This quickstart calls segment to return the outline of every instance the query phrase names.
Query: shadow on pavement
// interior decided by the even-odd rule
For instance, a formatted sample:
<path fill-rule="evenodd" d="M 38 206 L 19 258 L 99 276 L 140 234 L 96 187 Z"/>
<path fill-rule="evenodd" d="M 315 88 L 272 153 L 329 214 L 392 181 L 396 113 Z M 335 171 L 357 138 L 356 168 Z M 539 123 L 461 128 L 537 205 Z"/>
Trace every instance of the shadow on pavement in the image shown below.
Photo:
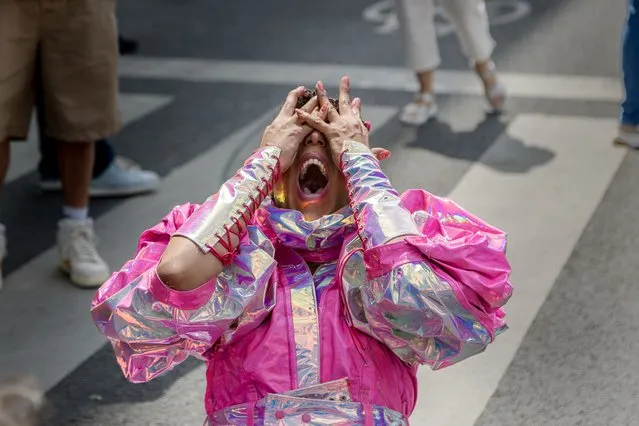
<path fill-rule="evenodd" d="M 499 116 L 488 114 L 472 131 L 455 132 L 448 123 L 435 119 L 416 130 L 415 140 L 407 145 L 409 147 L 426 149 L 448 157 L 482 163 L 496 170 L 506 173 L 526 173 L 532 169 L 548 162 L 554 157 L 554 153 L 546 149 L 533 146 L 528 146 L 521 140 L 504 135 L 501 137 L 507 137 L 509 146 L 506 150 L 501 149 L 499 158 L 492 156 L 483 161 L 482 156 L 490 147 L 506 130 L 508 123 L 500 120 Z"/>
<path fill-rule="evenodd" d="M 46 396 L 49 404 L 53 407 L 50 425 L 68 425 L 81 419 L 89 421 L 100 411 L 104 411 L 103 406 L 119 404 L 131 404 L 154 401 L 162 397 L 171 386 L 179 379 L 203 364 L 200 360 L 190 358 L 170 372 L 144 384 L 133 384 L 126 380 L 115 360 L 111 345 L 105 345 L 97 352 L 48 392 Z"/>

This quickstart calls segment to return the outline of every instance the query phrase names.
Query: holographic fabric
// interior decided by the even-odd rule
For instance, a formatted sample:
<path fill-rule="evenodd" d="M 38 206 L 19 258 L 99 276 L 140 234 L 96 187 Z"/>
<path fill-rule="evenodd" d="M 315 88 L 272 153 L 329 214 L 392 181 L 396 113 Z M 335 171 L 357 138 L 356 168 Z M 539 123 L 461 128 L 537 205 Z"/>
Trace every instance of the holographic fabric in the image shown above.
<path fill-rule="evenodd" d="M 281 152 L 279 148 L 270 146 L 258 149 L 252 156 L 248 158 L 243 167 L 230 179 L 223 185 L 217 193 L 205 201 L 201 207 L 190 216 L 176 234 L 188 238 L 193 242 L 204 252 L 212 250 L 216 244 L 227 237 L 228 229 L 244 217 L 257 209 L 265 197 L 267 189 L 272 186 L 272 182 L 277 179 L 278 163 Z"/>
<path fill-rule="evenodd" d="M 101 287 L 92 304 L 92 315 L 100 331 L 112 342 L 117 361 L 127 378 L 134 382 L 145 382 L 175 367 L 191 355 L 207 361 L 207 390 L 204 398 L 210 424 L 285 425 L 291 424 L 406 425 L 417 398 L 416 365 L 426 364 L 437 370 L 481 352 L 506 325 L 502 307 L 513 292 L 509 280 L 510 267 L 505 257 L 506 235 L 449 201 L 420 190 L 411 190 L 399 196 L 380 169 L 377 160 L 366 152 L 348 152 L 343 157 L 344 171 L 351 194 L 351 206 L 308 223 L 299 212 L 276 208 L 268 198 L 257 211 L 233 261 L 217 278 L 192 291 L 180 293 L 168 287 L 157 278 L 156 267 L 170 239 L 196 213 L 202 217 L 216 209 L 213 202 L 198 206 L 190 204 L 176 207 L 162 222 L 142 234 L 137 254 Z M 308 262 L 322 265 L 312 274 Z"/>
<path fill-rule="evenodd" d="M 264 398 L 256 402 L 253 409 L 253 421 L 255 426 L 274 425 L 332 425 L 337 424 L 347 426 L 364 425 L 363 405 L 352 401 L 350 394 L 348 379 L 339 380 L 280 394 L 269 394 Z M 219 426 L 223 425 L 242 426 L 247 425 L 250 409 L 248 403 L 235 406 L 228 407 L 215 413 L 206 420 L 205 425 L 212 426 Z M 374 425 L 385 426 L 404 426 L 409 424 L 402 414 L 384 407 L 372 406 L 371 415 Z"/>
<path fill-rule="evenodd" d="M 351 208 L 354 212 L 359 234 L 363 241 L 366 248 L 375 247 L 401 236 L 419 234 L 408 210 L 403 206 L 399 195 L 381 169 L 378 161 L 373 153 L 363 144 L 352 141 L 345 141 L 341 159 L 341 167 L 346 180 Z"/>
<path fill-rule="evenodd" d="M 319 383 L 319 325 L 315 289 L 312 282 L 290 289 L 292 319 L 294 336 L 296 351 L 296 362 L 298 387 L 304 387 L 314 385 Z"/>
<path fill-rule="evenodd" d="M 421 191 L 410 191 L 403 197 L 399 196 L 381 170 L 375 156 L 362 145 L 355 142 L 347 142 L 342 158 L 342 164 L 360 237 L 352 240 L 348 250 L 351 254 L 344 267 L 343 280 L 346 302 L 356 327 L 386 344 L 398 357 L 410 364 L 428 364 L 435 369 L 450 365 L 483 351 L 497 333 L 503 330 L 501 306 L 509 299 L 512 291 L 509 281 L 510 267 L 505 257 L 506 242 L 505 235 L 451 202 Z M 488 292 L 486 300 L 478 300 L 477 294 L 465 291 L 464 286 Z M 455 278 L 465 275 L 473 279 L 461 283 Z M 421 207 L 412 213 L 406 206 Z M 479 310 L 472 302 L 479 303 Z"/>
<path fill-rule="evenodd" d="M 302 213 L 298 211 L 279 208 L 273 205 L 271 200 L 267 198 L 254 217 L 255 224 L 274 240 L 283 245 L 306 255 L 313 256 L 313 252 L 320 253 L 329 253 L 337 251 L 332 257 L 336 258 L 341 248 L 345 236 L 353 232 L 355 228 L 355 224 L 351 209 L 347 206 L 332 214 L 324 216 L 314 221 L 306 221 Z M 323 259 L 322 262 L 335 259 Z"/>

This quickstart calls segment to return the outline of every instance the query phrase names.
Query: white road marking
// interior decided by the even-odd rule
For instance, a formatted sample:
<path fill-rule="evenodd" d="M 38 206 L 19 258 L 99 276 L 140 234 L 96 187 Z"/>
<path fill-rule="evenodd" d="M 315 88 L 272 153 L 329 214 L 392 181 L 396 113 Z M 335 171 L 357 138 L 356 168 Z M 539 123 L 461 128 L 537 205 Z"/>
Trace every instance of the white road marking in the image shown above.
<path fill-rule="evenodd" d="M 413 92 L 417 90 L 417 83 L 412 72 L 408 69 L 391 67 L 330 64 L 218 60 L 200 59 L 127 57 L 120 61 L 120 76 L 130 78 L 153 79 L 170 79 L 194 82 L 219 82 L 253 84 L 271 84 L 291 87 L 300 84 L 312 85 L 320 79 L 328 86 L 334 87 L 342 75 L 349 75 L 351 79 L 351 87 L 358 89 L 372 89 Z M 508 90 L 509 96 L 525 98 L 567 100 L 619 102 L 622 95 L 620 82 L 615 78 L 546 74 L 501 73 L 500 78 Z M 483 95 L 483 89 L 477 77 L 472 72 L 439 70 L 437 75 L 435 91 L 440 94 L 465 95 Z"/>
<path fill-rule="evenodd" d="M 616 120 L 584 117 L 555 117 L 543 115 L 520 115 L 511 124 L 506 134 L 493 144 L 480 161 L 475 163 L 449 196 L 469 210 L 509 233 L 509 257 L 514 271 L 512 276 L 515 292 L 507 307 L 509 329 L 483 354 L 441 371 L 433 372 L 425 368 L 420 370 L 420 401 L 411 420 L 416 424 L 429 424 L 441 426 L 471 426 L 483 411 L 526 334 L 528 329 L 564 266 L 579 238 L 606 191 L 625 154 L 626 150 L 610 148 L 609 140 L 616 127 Z M 500 172 L 503 166 L 520 166 L 523 171 L 530 160 L 520 146 L 523 142 L 528 148 L 537 147 L 554 152 L 552 160 L 525 173 Z"/>

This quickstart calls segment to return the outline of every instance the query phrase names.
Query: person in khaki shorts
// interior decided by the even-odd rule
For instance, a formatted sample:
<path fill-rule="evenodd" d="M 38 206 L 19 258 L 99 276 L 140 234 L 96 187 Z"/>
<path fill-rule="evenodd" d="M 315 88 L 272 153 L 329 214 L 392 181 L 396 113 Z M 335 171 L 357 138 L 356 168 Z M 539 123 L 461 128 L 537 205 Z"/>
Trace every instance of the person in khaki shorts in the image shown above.
<path fill-rule="evenodd" d="M 0 188 L 3 184 L 9 164 L 10 140 L 26 140 L 34 105 L 35 79 L 41 79 L 43 86 L 47 136 L 58 141 L 58 155 L 63 191 L 63 217 L 59 223 L 57 239 L 61 257 L 60 267 L 69 274 L 72 283 L 82 287 L 97 287 L 108 278 L 109 268 L 97 252 L 92 220 L 88 216 L 89 193 L 94 159 L 94 141 L 114 133 L 120 126 L 116 103 L 117 91 L 117 34 L 115 18 L 115 0 L 0 0 Z M 6 252 L 4 227 L 0 225 L 0 261 Z M 35 65 L 39 55 L 41 67 L 40 74 L 35 76 Z"/>

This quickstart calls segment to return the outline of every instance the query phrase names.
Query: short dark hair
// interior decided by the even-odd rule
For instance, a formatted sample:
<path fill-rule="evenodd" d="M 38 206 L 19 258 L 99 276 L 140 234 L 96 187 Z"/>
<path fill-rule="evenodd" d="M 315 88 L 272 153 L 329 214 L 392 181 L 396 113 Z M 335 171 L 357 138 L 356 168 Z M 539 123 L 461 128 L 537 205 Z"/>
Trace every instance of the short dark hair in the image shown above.
<path fill-rule="evenodd" d="M 316 95 L 316 91 L 313 91 L 309 89 L 305 89 L 304 93 L 300 98 L 299 96 L 296 106 L 297 110 L 302 107 L 312 99 Z M 339 112 L 339 103 L 338 99 L 328 97 L 329 101 L 334 108 Z M 370 130 L 370 122 L 365 121 L 362 117 L 362 121 L 366 124 L 368 129 Z"/>
<path fill-rule="evenodd" d="M 307 103 L 314 97 L 316 96 L 316 91 L 313 91 L 309 89 L 305 89 L 304 94 L 300 97 L 298 99 L 296 106 L 298 109 L 302 107 Z M 332 105 L 335 109 L 339 111 L 339 104 L 338 100 L 333 98 L 329 98 L 329 100 Z"/>

